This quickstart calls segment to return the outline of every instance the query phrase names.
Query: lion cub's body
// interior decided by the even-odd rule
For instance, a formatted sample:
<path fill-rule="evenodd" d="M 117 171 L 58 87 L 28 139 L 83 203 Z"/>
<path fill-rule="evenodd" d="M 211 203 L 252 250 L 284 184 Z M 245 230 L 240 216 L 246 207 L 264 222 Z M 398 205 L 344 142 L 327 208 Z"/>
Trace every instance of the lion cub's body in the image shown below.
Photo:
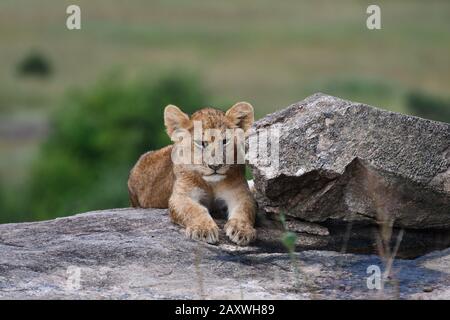
<path fill-rule="evenodd" d="M 173 171 L 173 164 L 171 158 L 172 144 L 159 150 L 147 152 L 141 156 L 131 172 L 128 182 L 128 187 L 131 205 L 134 207 L 150 208 L 168 208 L 169 199 L 171 195 L 175 178 Z"/>
<path fill-rule="evenodd" d="M 151 207 L 162 208 L 168 208 L 172 221 L 185 227 L 188 237 L 212 243 L 218 242 L 218 227 L 209 213 L 216 200 L 223 200 L 228 207 L 228 221 L 225 227 L 226 234 L 234 242 L 243 245 L 247 244 L 255 238 L 256 233 L 253 227 L 255 218 L 255 205 L 245 177 L 245 165 L 237 164 L 214 166 L 207 163 L 200 164 L 174 164 L 171 155 L 176 143 L 156 151 L 148 152 L 142 155 L 131 171 L 128 184 L 131 206 L 147 208 Z M 174 106 L 168 106 L 165 111 L 165 123 L 170 137 L 175 130 L 182 128 L 192 132 L 192 121 L 200 121 L 205 129 L 217 129 L 221 130 L 237 128 L 249 129 L 253 120 L 253 109 L 249 104 L 241 103 L 232 107 L 227 113 L 211 108 L 202 109 L 193 114 L 191 119 Z"/>

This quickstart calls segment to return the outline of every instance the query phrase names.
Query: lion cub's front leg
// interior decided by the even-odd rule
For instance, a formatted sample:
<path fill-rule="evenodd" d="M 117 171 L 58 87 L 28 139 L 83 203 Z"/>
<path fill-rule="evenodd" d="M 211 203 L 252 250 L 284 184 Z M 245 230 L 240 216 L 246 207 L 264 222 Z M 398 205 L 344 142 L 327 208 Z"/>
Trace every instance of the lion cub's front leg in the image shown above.
<path fill-rule="evenodd" d="M 190 193 L 179 191 L 178 192 L 176 186 L 172 195 L 169 200 L 169 210 L 170 216 L 173 222 L 183 226 L 186 228 L 186 234 L 189 238 L 203 241 L 214 244 L 218 242 L 219 238 L 219 228 L 210 215 L 207 208 L 200 203 L 198 199 Z"/>
<path fill-rule="evenodd" d="M 224 199 L 228 207 L 228 221 L 225 226 L 225 233 L 232 241 L 240 245 L 247 245 L 256 238 L 256 231 L 254 228 L 256 210 L 254 201 L 249 189 L 243 186 L 230 191 L 224 191 L 221 197 Z"/>

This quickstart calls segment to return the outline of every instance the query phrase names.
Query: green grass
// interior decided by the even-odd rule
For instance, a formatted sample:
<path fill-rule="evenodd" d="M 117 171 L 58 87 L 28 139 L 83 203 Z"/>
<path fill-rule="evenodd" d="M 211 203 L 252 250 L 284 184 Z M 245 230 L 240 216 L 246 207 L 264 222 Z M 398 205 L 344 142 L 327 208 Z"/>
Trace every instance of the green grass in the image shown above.
<path fill-rule="evenodd" d="M 38 7 L 31 1 L 10 1 L 1 2 L 0 34 L 2 43 L 0 71 L 0 81 L 19 90 L 17 97 L 9 95 L 9 102 L 23 101 L 26 90 L 44 106 L 47 100 L 54 103 L 54 98 L 72 86 L 88 86 L 111 67 L 120 66 L 132 75 L 144 67 L 154 73 L 171 67 L 188 68 L 203 75 L 215 96 L 249 100 L 254 103 L 260 116 L 277 108 L 299 100 L 311 84 L 345 75 L 357 75 L 357 79 L 377 79 L 408 87 L 416 87 L 435 93 L 446 93 L 450 82 L 450 3 L 443 1 L 413 1 L 381 2 L 383 29 L 379 31 L 370 31 L 365 28 L 365 3 L 360 1 L 319 1 L 313 2 L 285 1 L 281 4 L 271 1 L 248 2 L 244 1 L 194 1 L 78 1 L 82 10 L 82 31 L 69 31 L 65 29 L 65 8 L 70 1 L 41 1 Z M 34 47 L 47 54 L 55 65 L 55 76 L 39 91 L 34 90 L 13 74 L 14 67 L 19 59 Z"/>

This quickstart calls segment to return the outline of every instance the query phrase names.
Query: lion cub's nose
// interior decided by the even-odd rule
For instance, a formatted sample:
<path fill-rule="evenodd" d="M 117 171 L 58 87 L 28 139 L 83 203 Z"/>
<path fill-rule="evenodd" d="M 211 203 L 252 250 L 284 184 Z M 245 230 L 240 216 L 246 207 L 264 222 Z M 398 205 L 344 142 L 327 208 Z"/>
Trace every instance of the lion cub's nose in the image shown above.
<path fill-rule="evenodd" d="M 221 168 L 221 165 L 208 165 L 209 168 L 215 171 L 216 171 Z"/>

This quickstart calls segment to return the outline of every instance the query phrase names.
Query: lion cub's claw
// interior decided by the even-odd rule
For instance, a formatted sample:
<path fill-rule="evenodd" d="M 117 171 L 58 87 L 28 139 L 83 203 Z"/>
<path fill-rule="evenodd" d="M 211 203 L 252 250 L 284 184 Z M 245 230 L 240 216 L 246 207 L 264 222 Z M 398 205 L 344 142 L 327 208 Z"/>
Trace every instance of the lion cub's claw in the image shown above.
<path fill-rule="evenodd" d="M 219 239 L 219 229 L 215 222 L 205 222 L 207 223 L 197 224 L 186 228 L 186 236 L 194 240 L 198 240 L 213 244 L 217 243 Z"/>
<path fill-rule="evenodd" d="M 235 219 L 230 219 L 226 224 L 224 229 L 226 234 L 230 239 L 230 240 L 239 245 L 246 246 L 256 238 L 256 230 L 248 223 L 240 221 Z"/>

